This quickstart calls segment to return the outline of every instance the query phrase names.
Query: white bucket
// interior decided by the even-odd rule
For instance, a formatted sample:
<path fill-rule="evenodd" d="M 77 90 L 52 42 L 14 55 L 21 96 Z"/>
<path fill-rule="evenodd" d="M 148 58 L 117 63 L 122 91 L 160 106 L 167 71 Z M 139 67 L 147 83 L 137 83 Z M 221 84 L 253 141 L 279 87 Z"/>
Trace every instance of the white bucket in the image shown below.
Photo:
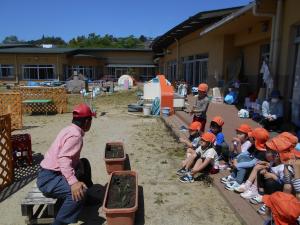
<path fill-rule="evenodd" d="M 151 115 L 151 108 L 152 104 L 144 104 L 143 111 L 144 115 L 147 116 Z"/>
<path fill-rule="evenodd" d="M 164 107 L 160 110 L 162 110 L 162 114 L 164 117 L 168 117 L 170 114 L 170 108 L 168 107 Z"/>

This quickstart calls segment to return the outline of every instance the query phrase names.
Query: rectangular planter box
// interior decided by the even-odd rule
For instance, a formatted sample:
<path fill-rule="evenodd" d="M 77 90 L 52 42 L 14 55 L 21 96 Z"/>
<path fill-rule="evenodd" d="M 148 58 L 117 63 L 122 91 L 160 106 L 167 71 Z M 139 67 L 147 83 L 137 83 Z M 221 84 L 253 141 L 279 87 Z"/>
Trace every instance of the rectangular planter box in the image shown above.
<path fill-rule="evenodd" d="M 123 171 L 125 166 L 126 155 L 124 150 L 124 146 L 122 142 L 109 142 L 111 143 L 106 143 L 106 145 L 104 155 L 104 159 L 106 166 L 107 173 L 110 174 L 115 171 Z M 121 148 L 123 152 L 123 157 L 117 158 L 107 158 L 106 154 L 107 152 L 112 146 L 115 146 Z"/>
<path fill-rule="evenodd" d="M 138 180 L 137 173 L 133 171 L 117 171 L 112 173 L 109 180 L 109 181 L 105 194 L 103 205 L 103 210 L 106 215 L 107 223 L 109 225 L 134 225 L 135 221 L 135 214 L 138 208 Z M 108 195 L 111 184 L 112 178 L 115 175 L 127 175 L 134 176 L 135 178 L 135 203 L 133 207 L 129 208 L 107 208 L 107 204 L 109 196 Z"/>

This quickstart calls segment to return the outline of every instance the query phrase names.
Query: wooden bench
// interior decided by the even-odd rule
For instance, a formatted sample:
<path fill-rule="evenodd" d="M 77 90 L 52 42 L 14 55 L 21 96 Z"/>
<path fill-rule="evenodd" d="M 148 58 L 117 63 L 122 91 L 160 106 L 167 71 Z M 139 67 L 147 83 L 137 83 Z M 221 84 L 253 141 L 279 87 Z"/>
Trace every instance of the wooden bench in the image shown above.
<path fill-rule="evenodd" d="M 22 216 L 26 216 L 25 223 L 28 224 L 50 224 L 54 222 L 55 215 L 57 210 L 58 200 L 56 199 L 46 197 L 37 187 L 33 187 L 24 199 L 22 200 L 21 205 Z"/>
<path fill-rule="evenodd" d="M 25 105 L 26 111 L 28 111 L 32 114 L 33 111 L 45 111 L 47 116 L 48 110 L 49 112 L 48 105 L 52 103 L 53 103 L 52 99 L 28 99 L 21 102 Z M 43 110 L 40 110 L 41 109 Z"/>

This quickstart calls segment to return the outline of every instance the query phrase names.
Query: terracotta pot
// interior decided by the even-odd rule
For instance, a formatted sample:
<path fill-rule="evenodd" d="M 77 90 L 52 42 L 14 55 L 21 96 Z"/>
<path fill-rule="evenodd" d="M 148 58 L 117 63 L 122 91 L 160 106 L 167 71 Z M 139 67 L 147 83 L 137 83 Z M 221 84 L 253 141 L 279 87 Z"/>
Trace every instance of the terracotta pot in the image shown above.
<path fill-rule="evenodd" d="M 111 143 L 106 143 L 106 145 L 104 155 L 104 159 L 106 166 L 107 173 L 110 174 L 115 171 L 123 171 L 124 169 L 125 164 L 126 156 L 124 149 L 124 146 L 122 142 L 109 142 Z M 111 147 L 112 146 L 121 146 L 123 151 L 123 157 L 121 158 L 106 158 L 106 153 L 107 149 Z"/>
<path fill-rule="evenodd" d="M 105 214 L 106 214 L 107 224 L 110 225 L 134 225 L 135 221 L 135 212 L 137 211 L 138 207 L 138 176 L 136 172 L 132 171 L 116 171 L 111 174 L 108 185 L 107 186 L 104 199 L 102 208 Z M 109 209 L 105 206 L 107 206 L 108 198 L 108 194 L 112 178 L 115 175 L 130 175 L 134 176 L 136 181 L 135 194 L 135 203 L 133 207 L 129 208 L 119 208 L 115 209 L 111 208 Z"/>

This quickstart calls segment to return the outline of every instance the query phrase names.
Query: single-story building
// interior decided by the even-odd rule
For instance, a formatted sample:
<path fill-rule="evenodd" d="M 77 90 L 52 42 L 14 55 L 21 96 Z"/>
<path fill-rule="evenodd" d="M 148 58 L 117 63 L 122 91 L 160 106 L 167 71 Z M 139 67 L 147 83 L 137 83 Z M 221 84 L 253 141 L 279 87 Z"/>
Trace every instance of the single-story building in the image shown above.
<path fill-rule="evenodd" d="M 33 46 L 17 46 L 10 45 L 6 46 L 2 45 L 0 48 L 0 81 L 11 81 L 16 82 L 30 80 L 49 80 L 58 79 L 62 81 L 66 80 L 76 71 L 91 80 L 98 80 L 105 76 L 106 77 L 117 78 L 124 74 L 129 74 L 133 76 L 138 80 L 147 80 L 155 76 L 155 66 L 153 62 L 153 53 L 151 49 L 130 49 L 88 48 L 44 48 Z"/>
<path fill-rule="evenodd" d="M 300 126 L 300 15 L 298 11 L 300 7 L 300 0 L 257 0 L 243 7 L 201 12 L 191 17 L 156 39 L 152 45 L 155 55 L 155 60 L 159 65 L 159 72 L 165 73 L 169 80 L 185 80 L 189 85 L 196 86 L 201 82 L 207 82 L 211 87 L 237 79 L 243 83 L 243 91 L 248 93 L 253 92 L 258 94 L 260 89 L 265 86 L 261 72 L 261 68 L 264 62 L 268 65 L 273 82 L 273 88 L 281 91 L 285 104 L 286 114 L 296 125 Z"/>

